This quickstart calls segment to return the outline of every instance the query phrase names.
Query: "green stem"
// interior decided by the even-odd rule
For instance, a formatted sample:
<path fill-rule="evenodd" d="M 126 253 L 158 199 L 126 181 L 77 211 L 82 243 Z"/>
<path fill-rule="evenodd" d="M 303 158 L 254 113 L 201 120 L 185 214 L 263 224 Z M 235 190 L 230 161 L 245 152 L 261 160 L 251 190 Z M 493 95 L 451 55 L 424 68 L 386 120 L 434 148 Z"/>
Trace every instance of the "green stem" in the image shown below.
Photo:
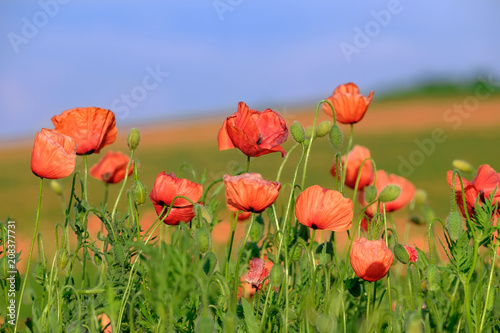
<path fill-rule="evenodd" d="M 124 179 L 123 180 L 122 185 L 120 189 L 119 193 L 116 199 L 112 212 L 111 216 L 111 220 L 113 223 L 116 211 L 120 198 L 125 187 L 129 172 L 128 171 L 133 160 L 134 152 L 134 150 L 131 150 L 131 154 L 129 160 L 127 164 L 127 166 Z"/>
<path fill-rule="evenodd" d="M 367 300 L 366 319 L 366 332 L 370 332 L 370 309 L 371 295 L 373 282 L 368 282 L 369 287 L 368 289 L 367 296 Z"/>
<path fill-rule="evenodd" d="M 251 158 L 250 156 L 247 156 L 247 160 L 246 169 L 245 173 L 248 173 L 250 168 L 250 164 Z"/>
<path fill-rule="evenodd" d="M 87 201 L 88 197 L 87 190 L 88 184 L 88 166 L 87 155 L 83 155 L 84 167 L 84 183 L 83 200 L 86 201 Z"/>
<path fill-rule="evenodd" d="M 340 185 L 340 192 L 343 192 L 348 164 L 348 155 L 351 149 L 352 145 L 353 137 L 353 132 L 354 126 L 352 123 L 350 126 L 350 134 L 347 149 L 345 155 L 345 161 L 341 180 Z"/>
<path fill-rule="evenodd" d="M 43 184 L 43 178 L 40 178 L 39 193 L 37 210 L 35 222 L 35 226 L 29 253 L 28 257 L 26 271 L 24 280 L 21 289 L 19 299 L 19 304 L 17 310 L 16 319 L 15 321 L 14 332 L 16 332 L 20 315 L 21 308 L 23 300 L 23 297 L 29 275 L 31 265 L 31 261 L 34 245 L 38 231 L 39 218 L 40 214 L 42 194 Z"/>
<path fill-rule="evenodd" d="M 323 101 L 321 101 L 317 104 L 313 123 L 312 132 L 310 140 L 307 149 L 306 157 L 305 158 L 303 171 L 302 178 L 302 182 L 301 187 L 304 188 L 307 169 L 307 166 L 312 145 L 316 137 L 316 126 L 319 110 L 320 107 Z"/>
<path fill-rule="evenodd" d="M 103 204 L 106 205 L 108 200 L 109 187 L 109 183 L 105 183 L 104 195 Z"/>
<path fill-rule="evenodd" d="M 247 242 L 249 235 L 250 231 L 255 220 L 255 213 L 253 212 L 252 211 L 250 223 L 244 237 L 243 241 L 242 246 L 239 251 L 238 254 L 236 265 L 235 274 L 234 293 L 235 301 L 234 303 L 236 306 L 237 302 L 237 290 L 239 283 L 239 266 L 241 259 L 241 257 L 245 249 L 245 246 Z"/>
<path fill-rule="evenodd" d="M 288 152 L 279 168 L 276 181 L 279 182 L 279 181 L 281 177 L 282 172 L 286 163 L 287 162 L 290 155 L 293 151 L 297 147 L 301 144 L 297 143 L 288 151 Z"/>
<path fill-rule="evenodd" d="M 225 269 L 225 275 L 226 281 L 228 278 L 228 269 L 231 255 L 233 244 L 234 239 L 235 231 L 238 221 L 238 217 L 239 211 L 237 211 L 234 218 L 234 221 L 231 226 L 231 233 L 230 242 L 229 242 L 227 251 L 228 251 L 227 259 Z"/>

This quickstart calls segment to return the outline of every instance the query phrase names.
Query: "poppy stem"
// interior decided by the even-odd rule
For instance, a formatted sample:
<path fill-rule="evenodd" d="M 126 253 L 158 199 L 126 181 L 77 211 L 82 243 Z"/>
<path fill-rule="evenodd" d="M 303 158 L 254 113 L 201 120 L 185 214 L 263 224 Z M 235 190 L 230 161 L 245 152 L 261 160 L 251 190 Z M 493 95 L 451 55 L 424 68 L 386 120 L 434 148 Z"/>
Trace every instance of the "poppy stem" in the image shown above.
<path fill-rule="evenodd" d="M 366 332 L 370 332 L 370 309 L 371 295 L 373 284 L 372 282 L 368 282 L 367 300 L 366 317 Z"/>
<path fill-rule="evenodd" d="M 340 185 L 341 189 L 340 192 L 343 192 L 343 189 L 345 181 L 348 165 L 348 155 L 352 147 L 353 137 L 353 133 L 354 125 L 352 124 L 350 124 L 350 134 L 347 149 L 345 155 L 345 160 L 344 167 L 343 171 Z"/>
<path fill-rule="evenodd" d="M 235 272 L 234 294 L 235 300 L 234 305 L 236 306 L 237 302 L 237 293 L 239 282 L 239 266 L 243 252 L 244 252 L 245 248 L 252 226 L 255 220 L 255 214 L 253 211 L 251 214 L 251 219 L 246 232 L 243 240 L 242 247 L 239 249 Z M 236 313 L 236 308 L 234 309 Z"/>
<path fill-rule="evenodd" d="M 247 156 L 247 161 L 245 174 L 246 173 L 250 172 L 249 171 L 251 158 L 250 156 Z"/>
<path fill-rule="evenodd" d="M 83 155 L 84 167 L 84 183 L 83 200 L 86 201 L 87 201 L 88 196 L 87 191 L 88 173 L 88 166 L 87 155 Z"/>
<path fill-rule="evenodd" d="M 316 125 L 320 106 L 321 106 L 323 101 L 321 101 L 317 104 L 313 122 L 312 131 L 311 137 L 308 145 L 306 154 L 304 164 L 302 179 L 302 183 L 301 185 L 302 189 L 304 188 L 308 161 L 312 145 L 316 137 Z"/>
<path fill-rule="evenodd" d="M 231 225 L 231 234 L 230 241 L 228 245 L 228 252 L 225 270 L 225 275 L 226 281 L 228 278 L 228 269 L 231 255 L 233 244 L 234 239 L 235 231 L 237 224 L 239 211 L 237 211 L 235 215 L 234 221 Z"/>
<path fill-rule="evenodd" d="M 15 321 L 14 332 L 16 332 L 21 309 L 22 306 L 23 296 L 28 278 L 31 265 L 31 261 L 34 245 L 38 231 L 39 218 L 40 214 L 43 183 L 43 178 L 40 178 L 39 193 L 37 210 L 35 222 L 35 226 L 31 244 L 27 262 L 27 265 L 24 280 L 21 289 L 19 297 L 19 304 L 17 310 L 16 320 Z"/>
<path fill-rule="evenodd" d="M 127 164 L 125 175 L 118 195 L 115 202 L 111 216 L 111 221 L 114 221 L 114 217 L 116 212 L 117 206 L 122 194 L 127 181 L 129 172 L 128 171 L 133 160 L 134 155 L 134 151 L 132 148 L 129 160 Z"/>

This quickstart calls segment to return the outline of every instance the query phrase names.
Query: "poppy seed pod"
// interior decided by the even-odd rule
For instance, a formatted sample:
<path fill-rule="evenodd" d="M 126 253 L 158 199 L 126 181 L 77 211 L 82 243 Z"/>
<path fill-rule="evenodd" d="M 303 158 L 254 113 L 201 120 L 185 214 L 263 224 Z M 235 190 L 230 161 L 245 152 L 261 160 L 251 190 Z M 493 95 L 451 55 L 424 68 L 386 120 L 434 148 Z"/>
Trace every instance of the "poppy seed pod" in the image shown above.
<path fill-rule="evenodd" d="M 365 238 L 358 238 L 353 242 L 350 254 L 350 262 L 353 269 L 357 276 L 363 280 L 372 282 L 377 281 L 384 277 L 389 270 L 394 260 L 392 251 L 387 248 L 386 244 L 382 239 L 374 240 L 369 240 Z"/>

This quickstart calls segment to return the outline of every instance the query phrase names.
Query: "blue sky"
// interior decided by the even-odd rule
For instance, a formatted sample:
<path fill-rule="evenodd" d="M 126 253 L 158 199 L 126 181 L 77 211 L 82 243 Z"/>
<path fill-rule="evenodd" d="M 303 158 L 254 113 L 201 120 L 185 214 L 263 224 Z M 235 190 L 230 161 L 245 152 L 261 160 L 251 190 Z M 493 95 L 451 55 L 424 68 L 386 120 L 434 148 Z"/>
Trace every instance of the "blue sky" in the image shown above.
<path fill-rule="evenodd" d="M 0 7 L 0 143 L 23 137 L 31 137 L 43 127 L 53 128 L 50 117 L 72 107 L 95 106 L 115 110 L 118 124 L 139 125 L 146 122 L 235 112 L 238 101 L 244 101 L 253 109 L 271 108 L 280 111 L 298 104 L 315 102 L 329 95 L 337 85 L 351 81 L 357 83 L 364 94 L 375 89 L 375 94 L 411 84 L 427 77 L 458 79 L 472 78 L 480 72 L 500 76 L 500 19 L 500 2 L 492 0 L 467 1 L 463 0 L 318 1 L 201 0 L 111 1 L 45 0 L 36 1 L 2 0 Z"/>

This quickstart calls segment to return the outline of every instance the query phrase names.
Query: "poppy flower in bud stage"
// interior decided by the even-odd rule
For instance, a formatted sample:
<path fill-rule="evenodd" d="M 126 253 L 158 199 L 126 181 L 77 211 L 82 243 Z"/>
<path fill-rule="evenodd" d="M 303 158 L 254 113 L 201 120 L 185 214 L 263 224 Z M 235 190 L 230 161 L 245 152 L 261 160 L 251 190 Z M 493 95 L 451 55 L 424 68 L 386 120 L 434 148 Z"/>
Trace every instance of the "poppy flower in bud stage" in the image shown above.
<path fill-rule="evenodd" d="M 95 165 L 93 165 L 89 171 L 90 175 L 97 179 L 101 180 L 106 183 L 118 183 L 124 179 L 128 163 L 129 163 L 129 156 L 121 152 L 108 151 Z M 133 171 L 133 163 L 131 163 L 128 171 L 128 175 L 131 175 Z"/>
<path fill-rule="evenodd" d="M 51 117 L 56 130 L 63 134 L 73 137 L 77 143 L 77 155 L 88 155 L 94 153 L 99 153 L 102 148 L 114 142 L 117 136 L 117 131 L 114 113 L 112 111 L 95 107 L 84 107 L 67 110 L 57 116 Z"/>
<path fill-rule="evenodd" d="M 201 198 L 203 190 L 202 186 L 186 179 L 176 177 L 173 173 L 167 174 L 163 171 L 157 175 L 154 186 L 150 194 L 150 198 L 158 215 L 163 211 L 161 218 L 165 224 L 172 225 L 177 225 L 182 221 L 187 223 L 193 219 L 195 215 L 192 203 L 184 198 L 176 198 L 174 202 L 173 201 L 175 197 L 180 195 L 188 198 L 195 203 Z M 173 203 L 172 207 L 169 212 L 170 206 Z"/>
<path fill-rule="evenodd" d="M 366 97 L 360 94 L 357 85 L 353 83 L 347 83 L 339 86 L 335 89 L 332 95 L 325 100 L 331 102 L 334 108 L 337 121 L 343 124 L 353 124 L 359 122 L 363 117 L 373 98 L 373 91 Z M 326 114 L 333 116 L 331 107 L 326 103 L 323 104 L 323 109 Z"/>
<path fill-rule="evenodd" d="M 358 238 L 353 242 L 350 254 L 350 263 L 356 275 L 363 280 L 372 282 L 377 281 L 384 277 L 390 269 L 394 259 L 392 251 L 388 249 L 385 242 L 381 239 L 371 241 L 365 238 Z"/>
<path fill-rule="evenodd" d="M 263 280 L 269 275 L 269 270 L 266 266 L 266 261 L 259 258 L 255 258 L 250 261 L 249 266 L 249 270 L 246 277 L 246 282 L 252 285 L 252 287 L 260 291 Z M 271 265 L 272 268 L 272 262 Z"/>
<path fill-rule="evenodd" d="M 76 160 L 76 152 L 77 144 L 74 139 L 58 132 L 54 130 L 47 129 L 43 129 L 36 134 L 31 159 L 31 170 L 37 177 L 52 179 L 60 179 L 68 176 L 74 171 Z"/>
<path fill-rule="evenodd" d="M 345 183 L 349 188 L 354 189 L 355 187 L 357 178 L 361 169 L 361 174 L 360 179 L 358 185 L 358 190 L 359 190 L 372 183 L 374 178 L 374 174 L 373 167 L 371 160 L 367 160 L 363 163 L 364 159 L 370 158 L 370 152 L 368 148 L 359 145 L 355 145 L 353 149 L 348 153 L 347 160 L 347 169 L 346 174 Z M 335 160 L 330 171 L 332 176 L 336 177 L 336 165 Z M 342 165 L 345 166 L 345 156 L 342 156 Z M 363 165 L 362 170 L 361 167 L 362 163 Z"/>
<path fill-rule="evenodd" d="M 500 175 L 489 165 L 486 164 L 479 166 L 476 177 L 471 181 L 462 178 L 463 185 L 466 202 L 466 207 L 470 216 L 473 216 L 475 212 L 474 210 L 475 204 L 478 199 L 480 204 L 493 193 L 493 203 L 497 203 L 500 199 Z M 457 174 L 455 177 L 455 181 L 453 186 L 453 171 L 448 171 L 447 178 L 449 186 L 455 189 L 456 197 L 455 195 L 456 201 L 464 217 L 465 217 L 465 214 L 463 202 L 461 185 Z"/>
<path fill-rule="evenodd" d="M 408 253 L 409 257 L 409 261 L 414 263 L 417 262 L 418 258 L 418 254 L 415 248 L 407 245 L 403 245 L 403 246 L 406 250 Z"/>
<path fill-rule="evenodd" d="M 224 175 L 223 180 L 226 187 L 226 200 L 228 209 L 232 211 L 238 211 L 260 213 L 273 204 L 279 194 L 282 185 L 278 182 L 273 182 L 263 179 L 261 175 L 257 173 L 245 173 L 240 175 L 234 176 Z"/>
<path fill-rule="evenodd" d="M 378 170 L 376 183 L 374 184 L 377 190 L 377 197 L 387 185 L 397 185 L 401 190 L 399 195 L 396 199 L 391 201 L 385 202 L 385 208 L 386 212 L 390 212 L 398 210 L 408 205 L 414 197 L 416 190 L 415 186 L 409 181 L 403 177 L 393 174 L 389 174 L 383 170 Z M 367 208 L 366 213 L 373 216 L 377 212 L 376 203 Z M 358 199 L 363 206 L 367 204 L 364 199 L 364 191 L 361 191 L 358 196 Z M 380 208 L 382 211 L 382 202 Z"/>
<path fill-rule="evenodd" d="M 308 227 L 315 229 L 335 231 L 343 231 L 347 230 L 352 226 L 353 212 L 353 204 L 350 198 L 346 198 L 339 192 L 335 190 L 330 190 L 317 185 L 313 185 L 304 190 L 298 197 L 295 204 L 295 214 L 299 222 Z"/>
<path fill-rule="evenodd" d="M 236 113 L 226 119 L 218 134 L 218 146 L 219 150 L 224 150 L 234 148 L 238 148 L 246 155 L 250 157 L 256 157 L 275 152 L 281 152 L 283 157 L 287 154 L 280 145 L 286 141 L 288 135 L 288 131 L 285 120 L 277 113 L 268 108 L 261 112 L 249 109 L 245 102 L 240 102 Z"/>

